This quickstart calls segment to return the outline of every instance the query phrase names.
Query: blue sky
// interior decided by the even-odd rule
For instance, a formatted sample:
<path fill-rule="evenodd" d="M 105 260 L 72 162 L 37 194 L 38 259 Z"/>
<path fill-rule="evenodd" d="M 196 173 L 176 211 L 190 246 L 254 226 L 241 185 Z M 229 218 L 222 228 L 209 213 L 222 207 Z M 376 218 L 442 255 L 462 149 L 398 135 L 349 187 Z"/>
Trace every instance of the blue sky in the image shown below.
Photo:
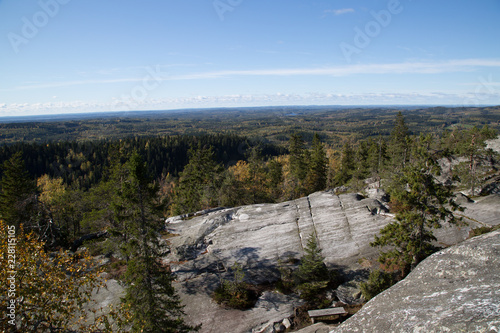
<path fill-rule="evenodd" d="M 330 105 L 411 104 L 473 105 L 500 104 L 500 0 L 467 1 L 461 0 L 310 0 L 99 0 L 0 0 L 0 116 L 81 112 L 217 107 L 280 105 Z"/>

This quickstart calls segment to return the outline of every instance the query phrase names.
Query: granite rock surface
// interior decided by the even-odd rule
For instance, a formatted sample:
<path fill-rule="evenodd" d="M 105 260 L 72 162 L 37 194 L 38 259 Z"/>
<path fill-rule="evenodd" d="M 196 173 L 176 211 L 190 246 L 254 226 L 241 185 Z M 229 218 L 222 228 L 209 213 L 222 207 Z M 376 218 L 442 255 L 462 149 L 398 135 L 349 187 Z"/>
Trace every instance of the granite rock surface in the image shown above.
<path fill-rule="evenodd" d="M 475 332 L 499 332 L 500 328 L 500 231 L 495 231 L 469 240 L 436 253 L 426 259 L 402 281 L 372 299 L 356 314 L 331 332 L 337 333 L 346 332 Z"/>

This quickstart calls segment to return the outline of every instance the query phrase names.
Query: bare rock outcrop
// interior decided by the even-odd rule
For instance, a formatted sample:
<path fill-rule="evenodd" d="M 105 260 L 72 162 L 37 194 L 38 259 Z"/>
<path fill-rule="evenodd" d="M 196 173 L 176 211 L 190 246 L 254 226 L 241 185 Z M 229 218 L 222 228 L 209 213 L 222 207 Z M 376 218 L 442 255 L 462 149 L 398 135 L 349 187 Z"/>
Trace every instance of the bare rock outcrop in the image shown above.
<path fill-rule="evenodd" d="M 402 281 L 372 299 L 356 314 L 331 332 L 337 333 L 348 332 L 499 332 L 500 328 L 500 231 L 496 231 L 469 240 L 436 253 L 425 260 Z"/>
<path fill-rule="evenodd" d="M 315 234 L 328 264 L 333 267 L 357 265 L 358 258 L 376 255 L 376 250 L 369 245 L 376 233 L 393 218 L 385 213 L 387 208 L 377 199 L 365 198 L 357 194 L 336 195 L 332 192 L 319 192 L 297 200 L 276 204 L 261 204 L 214 211 L 184 220 L 177 218 L 170 219 L 167 228 L 175 237 L 169 239 L 172 251 L 166 259 L 170 266 L 177 282 L 176 287 L 183 301 L 188 321 L 193 324 L 203 323 L 201 332 L 260 332 L 264 332 L 275 323 L 291 316 L 295 307 L 302 303 L 299 299 L 274 293 L 264 293 L 254 309 L 243 311 L 223 309 L 212 300 L 210 296 L 223 278 L 231 278 L 230 268 L 236 261 L 244 267 L 246 281 L 255 284 L 263 284 L 276 281 L 279 277 L 278 260 L 291 262 L 302 257 L 309 235 Z"/>
<path fill-rule="evenodd" d="M 231 332 L 265 332 L 258 327 L 266 327 L 278 320 L 292 315 L 294 306 L 300 304 L 298 299 L 283 299 L 274 295 L 273 305 L 245 311 L 222 309 L 209 297 L 223 278 L 231 278 L 230 267 L 236 262 L 241 264 L 246 274 L 245 281 L 255 284 L 263 284 L 275 281 L 279 278 L 278 261 L 292 262 L 303 256 L 308 236 L 312 233 L 316 235 L 327 264 L 334 268 L 357 270 L 363 267 L 358 263 L 362 258 L 375 259 L 379 251 L 369 245 L 376 233 L 393 219 L 382 199 L 383 195 L 370 195 L 369 199 L 357 194 L 336 194 L 332 191 L 314 193 L 304 198 L 277 204 L 263 204 L 210 211 L 183 218 L 170 218 L 166 228 L 176 236 L 169 239 L 172 251 L 165 260 L 169 263 L 177 282 L 176 286 L 185 304 L 188 321 L 193 324 L 204 323 L 201 332 L 221 332 L 221 327 L 232 327 Z M 499 224 L 495 216 L 500 216 L 500 196 L 491 196 L 480 200 L 466 202 L 470 211 L 466 211 L 470 225 L 462 227 L 446 226 L 436 231 L 440 245 L 447 246 L 458 243 L 467 238 L 471 227 Z"/>
<path fill-rule="evenodd" d="M 393 218 L 389 215 L 385 215 L 386 208 L 379 200 L 362 197 L 358 194 L 348 194 L 336 195 L 331 192 L 317 192 L 306 197 L 291 201 L 277 204 L 261 204 L 220 210 L 190 219 L 167 224 L 168 231 L 177 236 L 170 239 L 172 252 L 168 259 L 179 281 L 187 281 L 202 273 L 219 274 L 236 262 L 241 263 L 254 283 L 262 283 L 267 281 L 272 271 L 276 269 L 278 260 L 290 260 L 302 257 L 309 235 L 315 234 L 327 263 L 338 265 L 355 263 L 361 256 L 368 256 L 376 252 L 369 244 L 376 233 Z M 261 274 L 263 270 L 267 270 L 267 274 Z"/>

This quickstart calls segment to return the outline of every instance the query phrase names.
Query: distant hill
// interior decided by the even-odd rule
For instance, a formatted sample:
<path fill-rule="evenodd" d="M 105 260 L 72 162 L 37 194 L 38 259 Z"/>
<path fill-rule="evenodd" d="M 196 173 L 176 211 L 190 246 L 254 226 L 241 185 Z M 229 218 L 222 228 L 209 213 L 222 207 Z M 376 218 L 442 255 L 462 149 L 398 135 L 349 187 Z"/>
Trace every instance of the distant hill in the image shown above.
<path fill-rule="evenodd" d="M 319 133 L 323 140 L 333 147 L 340 147 L 346 139 L 356 140 L 374 136 L 387 136 L 392 128 L 395 116 L 399 110 L 403 112 L 411 132 L 415 134 L 458 127 L 482 126 L 488 124 L 491 128 L 500 129 L 500 106 L 480 107 L 372 106 L 282 106 L 278 107 L 233 108 L 156 111 L 99 113 L 0 118 L 0 143 L 7 144 L 18 142 L 81 141 L 152 136 L 179 135 L 185 134 L 194 135 L 216 133 L 235 133 L 249 137 L 263 138 L 275 143 L 287 142 L 291 133 L 300 132 L 306 141 L 311 141 L 314 132 Z"/>

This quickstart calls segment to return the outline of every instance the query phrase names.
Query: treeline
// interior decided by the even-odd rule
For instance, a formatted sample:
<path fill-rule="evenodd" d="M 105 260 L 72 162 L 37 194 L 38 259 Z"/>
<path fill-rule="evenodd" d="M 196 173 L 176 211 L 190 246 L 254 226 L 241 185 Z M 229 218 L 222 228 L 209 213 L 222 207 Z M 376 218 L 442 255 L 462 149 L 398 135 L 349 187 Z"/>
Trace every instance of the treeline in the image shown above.
<path fill-rule="evenodd" d="M 143 157 L 148 166 L 148 171 L 154 179 L 158 179 L 169 174 L 176 177 L 188 162 L 188 150 L 199 143 L 204 146 L 213 146 L 216 161 L 224 165 L 229 165 L 245 158 L 248 148 L 255 145 L 262 147 L 263 154 L 273 156 L 283 154 L 285 150 L 270 144 L 253 140 L 240 136 L 228 134 L 218 135 L 180 136 L 172 136 L 148 138 L 138 137 L 119 140 L 107 140 L 82 142 L 70 141 L 39 143 L 17 143 L 0 147 L 0 164 L 4 163 L 17 152 L 21 152 L 28 172 L 35 178 L 47 175 L 53 178 L 61 178 L 66 185 L 77 188 L 88 189 L 100 182 L 111 162 L 112 155 L 118 151 L 124 152 L 135 150 Z"/>

